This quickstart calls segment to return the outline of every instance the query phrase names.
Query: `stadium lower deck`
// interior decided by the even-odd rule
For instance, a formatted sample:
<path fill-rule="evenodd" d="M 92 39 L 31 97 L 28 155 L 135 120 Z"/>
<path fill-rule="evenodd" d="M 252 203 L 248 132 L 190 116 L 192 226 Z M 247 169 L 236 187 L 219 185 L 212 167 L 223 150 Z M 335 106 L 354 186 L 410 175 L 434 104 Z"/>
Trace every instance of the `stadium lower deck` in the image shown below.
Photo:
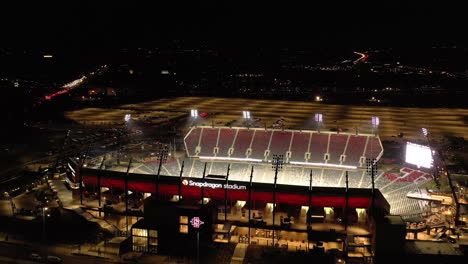
<path fill-rule="evenodd" d="M 215 161 L 204 161 L 197 158 L 170 158 L 162 165 L 161 175 L 179 177 L 182 166 L 184 164 L 182 177 L 202 178 L 205 165 L 206 163 L 206 175 L 226 175 L 230 164 L 229 176 L 229 180 L 249 182 L 252 165 L 254 168 L 253 181 L 261 183 L 274 183 L 274 172 L 270 163 L 229 162 Z M 404 218 L 408 218 L 420 215 L 422 212 L 426 211 L 427 202 L 407 198 L 406 193 L 411 192 L 418 191 L 418 187 L 430 180 L 432 180 L 432 176 L 424 172 L 407 168 L 402 168 L 399 173 L 391 173 L 384 171 L 378 171 L 375 177 L 375 187 L 379 189 L 391 206 L 391 214 L 400 215 Z M 309 186 L 309 178 L 310 172 L 312 169 L 313 181 L 313 186 L 334 187 L 346 187 L 345 178 L 346 170 L 313 167 L 285 164 L 278 175 L 277 183 L 280 184 L 298 186 Z M 348 170 L 349 188 L 371 188 L 371 177 L 367 174 L 366 169 L 359 169 L 355 170 Z M 156 174 L 158 169 L 158 160 L 138 162 L 132 162 L 130 173 L 149 174 Z M 107 166 L 106 170 L 125 172 L 126 166 Z M 88 167 L 99 168 L 98 164 L 94 163 L 94 167 L 91 163 Z"/>

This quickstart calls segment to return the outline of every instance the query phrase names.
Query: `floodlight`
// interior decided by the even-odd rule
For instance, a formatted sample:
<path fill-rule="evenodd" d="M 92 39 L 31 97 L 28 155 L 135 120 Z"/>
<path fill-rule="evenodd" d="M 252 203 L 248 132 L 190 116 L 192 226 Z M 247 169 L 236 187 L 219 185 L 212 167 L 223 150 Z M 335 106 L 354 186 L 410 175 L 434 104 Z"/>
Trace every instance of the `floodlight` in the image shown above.
<path fill-rule="evenodd" d="M 380 121 L 379 117 L 372 117 L 372 125 L 375 126 L 379 126 L 380 122 Z"/>
<path fill-rule="evenodd" d="M 323 122 L 323 114 L 321 113 L 316 113 L 315 116 L 315 121 L 318 122 Z"/>
<path fill-rule="evenodd" d="M 125 122 L 127 122 L 131 120 L 131 114 L 126 114 L 124 118 Z"/>
<path fill-rule="evenodd" d="M 248 119 L 252 118 L 251 117 L 250 111 L 243 111 L 243 118 Z"/>
<path fill-rule="evenodd" d="M 194 109 L 192 109 L 191 112 L 191 117 L 198 117 L 198 110 Z"/>
<path fill-rule="evenodd" d="M 423 135 L 427 137 L 428 135 L 428 130 L 426 128 L 422 128 L 422 133 L 425 134 Z"/>

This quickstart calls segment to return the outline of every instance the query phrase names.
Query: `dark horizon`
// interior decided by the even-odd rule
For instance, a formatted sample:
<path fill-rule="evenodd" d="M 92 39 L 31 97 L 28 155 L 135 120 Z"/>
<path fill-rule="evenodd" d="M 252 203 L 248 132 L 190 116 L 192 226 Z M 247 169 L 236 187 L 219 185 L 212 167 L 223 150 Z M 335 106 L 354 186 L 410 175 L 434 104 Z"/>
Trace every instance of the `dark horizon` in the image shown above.
<path fill-rule="evenodd" d="M 17 43 L 26 47 L 31 45 L 59 47 L 111 47 L 155 45 L 162 41 L 170 39 L 216 40 L 227 45 L 267 46 L 284 41 L 296 43 L 306 43 L 313 46 L 349 46 L 360 47 L 419 46 L 443 44 L 454 45 L 465 45 L 467 39 L 462 33 L 465 24 L 463 20 L 463 8 L 442 3 L 437 5 L 391 1 L 382 4 L 326 3 L 310 5 L 276 5 L 272 3 L 255 5 L 239 2 L 228 4 L 221 4 L 211 1 L 198 3 L 165 3 L 154 6 L 146 3 L 63 3 L 57 4 L 48 3 L 34 4 L 26 8 L 14 5 L 4 8 L 1 20 L 1 27 L 7 43 Z"/>

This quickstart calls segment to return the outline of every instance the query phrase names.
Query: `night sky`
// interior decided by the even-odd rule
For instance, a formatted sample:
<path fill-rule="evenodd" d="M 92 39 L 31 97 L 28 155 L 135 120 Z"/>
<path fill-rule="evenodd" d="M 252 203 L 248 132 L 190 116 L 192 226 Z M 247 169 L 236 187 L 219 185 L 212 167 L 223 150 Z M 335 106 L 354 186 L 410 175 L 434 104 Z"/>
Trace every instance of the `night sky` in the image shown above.
<path fill-rule="evenodd" d="M 0 21 L 3 33 L 7 42 L 20 43 L 25 46 L 35 45 L 50 46 L 82 46 L 93 47 L 106 45 L 119 46 L 145 45 L 150 46 L 164 40 L 173 39 L 216 40 L 226 45 L 271 45 L 282 42 L 294 42 L 311 45 L 358 46 L 406 46 L 442 44 L 464 44 L 466 40 L 464 10 L 461 6 L 449 5 L 441 1 L 436 5 L 425 2 L 417 3 L 413 1 L 375 1 L 371 4 L 359 1 L 344 4 L 339 1 L 329 1 L 325 3 L 310 5 L 296 5 L 286 1 L 272 1 L 260 4 L 238 1 L 223 3 L 216 1 L 168 1 L 164 4 L 154 1 L 150 4 L 136 1 L 96 3 L 98 1 L 63 1 L 56 3 L 42 1 L 38 4 L 14 4 L 2 8 Z"/>

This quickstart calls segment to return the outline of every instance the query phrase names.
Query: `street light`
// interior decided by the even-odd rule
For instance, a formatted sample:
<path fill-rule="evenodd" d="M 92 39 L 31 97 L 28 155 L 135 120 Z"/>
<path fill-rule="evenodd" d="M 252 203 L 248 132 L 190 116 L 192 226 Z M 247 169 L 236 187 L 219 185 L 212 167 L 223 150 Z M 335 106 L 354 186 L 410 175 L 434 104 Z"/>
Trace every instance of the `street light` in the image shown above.
<path fill-rule="evenodd" d="M 44 259 L 47 259 L 47 253 L 46 236 L 46 212 L 48 209 L 48 207 L 42 207 L 42 225 L 43 233 L 42 231 L 43 241 L 43 247 Z"/>

